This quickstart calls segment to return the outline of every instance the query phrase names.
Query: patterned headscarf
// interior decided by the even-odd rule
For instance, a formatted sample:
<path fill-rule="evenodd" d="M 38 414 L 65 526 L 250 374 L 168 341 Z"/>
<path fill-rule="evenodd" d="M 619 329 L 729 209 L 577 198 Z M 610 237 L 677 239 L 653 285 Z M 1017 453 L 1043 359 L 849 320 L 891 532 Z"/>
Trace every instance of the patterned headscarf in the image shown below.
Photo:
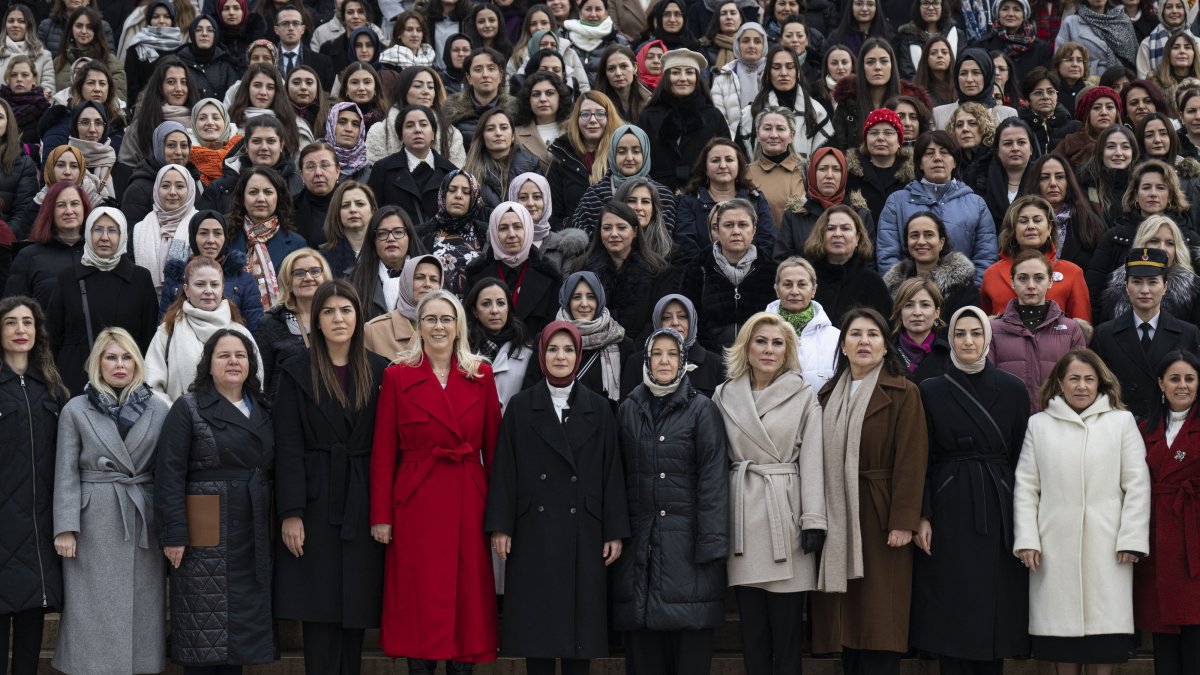
<path fill-rule="evenodd" d="M 360 171 L 367 163 L 367 148 L 365 139 L 366 125 L 361 109 L 354 102 L 341 102 L 332 106 L 328 116 L 325 121 L 325 141 L 334 148 L 340 167 L 342 177 L 348 177 Z M 349 111 L 358 115 L 360 119 L 360 127 L 356 144 L 351 149 L 344 148 L 336 142 L 336 127 L 339 114 L 344 111 Z"/>
<path fill-rule="evenodd" d="M 438 211 L 434 218 L 439 229 L 448 233 L 475 236 L 474 228 L 475 216 L 481 200 L 479 183 L 473 175 L 463 169 L 456 169 L 447 173 L 439 188 L 437 197 Z M 460 216 L 452 216 L 445 209 L 445 196 L 453 179 L 460 175 L 464 176 L 468 180 L 471 192 L 467 212 Z"/>

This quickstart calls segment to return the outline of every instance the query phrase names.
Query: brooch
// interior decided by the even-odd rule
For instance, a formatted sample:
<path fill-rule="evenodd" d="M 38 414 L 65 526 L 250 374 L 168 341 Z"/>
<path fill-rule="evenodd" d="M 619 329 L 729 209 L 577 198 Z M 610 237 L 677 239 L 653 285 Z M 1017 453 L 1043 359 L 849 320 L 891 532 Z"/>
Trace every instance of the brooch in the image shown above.
<path fill-rule="evenodd" d="M 1186 458 L 1187 454 L 1185 451 L 1179 450 L 1174 455 L 1174 459 L 1178 462 L 1182 462 Z"/>

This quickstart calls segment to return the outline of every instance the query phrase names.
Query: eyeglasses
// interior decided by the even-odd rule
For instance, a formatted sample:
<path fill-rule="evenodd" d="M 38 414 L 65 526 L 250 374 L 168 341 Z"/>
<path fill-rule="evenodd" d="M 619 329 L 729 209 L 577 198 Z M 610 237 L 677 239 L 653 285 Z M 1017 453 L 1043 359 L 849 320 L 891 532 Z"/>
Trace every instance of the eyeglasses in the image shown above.
<path fill-rule="evenodd" d="M 120 229 L 113 227 L 106 227 L 99 226 L 91 228 L 91 234 L 95 236 L 108 236 L 114 238 L 119 238 L 120 234 Z"/>
<path fill-rule="evenodd" d="M 1050 98 L 1056 96 L 1058 90 L 1051 88 L 1047 88 L 1045 89 L 1036 89 L 1030 92 L 1030 96 L 1033 98 Z"/>
<path fill-rule="evenodd" d="M 277 22 L 277 26 L 284 28 L 297 28 L 302 26 L 302 22 L 293 20 L 291 21 L 283 21 Z"/>
<path fill-rule="evenodd" d="M 396 228 L 394 229 L 382 229 L 377 231 L 375 236 L 378 241 L 386 241 L 390 239 L 402 240 L 407 238 L 408 234 L 406 228 Z"/>
<path fill-rule="evenodd" d="M 601 110 L 597 111 L 581 111 L 578 115 L 579 121 L 586 121 L 590 119 L 594 119 L 598 121 L 602 121 L 607 119 L 607 115 L 606 111 Z"/>
<path fill-rule="evenodd" d="M 310 276 L 317 279 L 323 276 L 324 270 L 320 267 L 313 267 L 309 268 L 294 268 L 291 275 L 296 279 L 302 279 L 307 276 Z"/>
<path fill-rule="evenodd" d="M 311 162 L 306 162 L 302 167 L 303 171 L 310 172 L 317 170 L 318 168 L 322 170 L 328 171 L 333 169 L 337 166 L 333 163 L 328 161 L 324 161 L 319 163 Z"/>
<path fill-rule="evenodd" d="M 439 316 L 430 316 L 421 317 L 421 322 L 427 327 L 432 328 L 439 325 L 444 326 L 449 326 L 456 323 L 456 317 L 447 315 Z"/>
<path fill-rule="evenodd" d="M 889 138 L 897 136 L 897 133 L 895 129 L 890 127 L 880 128 L 876 127 L 871 129 L 867 132 L 867 137 L 885 137 Z"/>
<path fill-rule="evenodd" d="M 924 7 L 937 7 L 941 5 L 941 0 L 921 0 L 920 5 Z"/>

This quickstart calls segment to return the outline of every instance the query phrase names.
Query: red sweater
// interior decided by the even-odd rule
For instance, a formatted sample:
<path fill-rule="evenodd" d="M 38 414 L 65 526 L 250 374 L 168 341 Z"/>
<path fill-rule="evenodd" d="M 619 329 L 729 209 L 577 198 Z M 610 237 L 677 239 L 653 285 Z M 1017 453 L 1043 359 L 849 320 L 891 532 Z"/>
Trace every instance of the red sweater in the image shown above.
<path fill-rule="evenodd" d="M 1056 302 L 1068 317 L 1091 322 L 1091 308 L 1088 290 L 1082 269 L 1070 261 L 1055 259 L 1053 263 L 1055 278 L 1046 298 Z M 1016 297 L 1012 284 L 1011 274 L 1012 258 L 1006 253 L 1002 253 L 1000 259 L 985 271 L 980 291 L 980 307 L 990 316 L 1002 313 L 1010 300 Z"/>

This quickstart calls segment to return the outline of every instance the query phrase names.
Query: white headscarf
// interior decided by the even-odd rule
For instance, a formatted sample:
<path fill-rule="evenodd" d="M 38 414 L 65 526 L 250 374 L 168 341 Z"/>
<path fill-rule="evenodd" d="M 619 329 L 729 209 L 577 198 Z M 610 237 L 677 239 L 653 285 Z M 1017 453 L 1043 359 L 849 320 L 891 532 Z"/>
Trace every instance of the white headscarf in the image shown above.
<path fill-rule="evenodd" d="M 983 346 L 979 357 L 975 362 L 965 363 L 959 359 L 955 351 L 951 348 L 951 359 L 954 366 L 967 374 L 975 374 L 983 371 L 986 365 L 992 339 L 992 331 L 989 318 L 981 308 L 973 306 L 964 306 L 954 313 L 949 322 L 948 335 L 952 342 L 956 325 L 960 318 L 968 315 L 978 319 L 981 323 L 984 331 Z"/>
<path fill-rule="evenodd" d="M 97 207 L 89 214 L 82 232 L 84 243 L 84 251 L 80 262 L 85 266 L 89 266 L 105 272 L 113 270 L 119 263 L 127 249 L 128 241 L 128 225 L 124 214 L 117 209 L 109 207 Z M 113 220 L 117 225 L 120 232 L 116 250 L 113 256 L 107 258 L 99 256 L 93 247 L 91 229 L 100 218 L 106 216 Z"/>

